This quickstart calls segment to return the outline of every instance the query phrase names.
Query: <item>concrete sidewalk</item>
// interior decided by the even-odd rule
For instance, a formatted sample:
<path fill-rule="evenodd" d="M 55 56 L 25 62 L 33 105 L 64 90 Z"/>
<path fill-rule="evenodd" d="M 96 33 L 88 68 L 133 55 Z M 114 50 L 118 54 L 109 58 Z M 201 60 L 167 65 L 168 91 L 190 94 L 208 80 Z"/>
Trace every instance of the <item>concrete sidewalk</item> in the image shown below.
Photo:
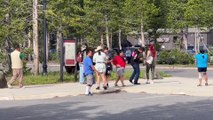
<path fill-rule="evenodd" d="M 156 79 L 154 84 L 145 84 L 145 80 L 140 78 L 139 82 L 143 83 L 140 85 L 132 85 L 129 81 L 125 81 L 125 82 L 127 86 L 125 87 L 115 87 L 113 86 L 114 82 L 112 80 L 110 83 L 110 89 L 106 91 L 103 90 L 97 91 L 95 89 L 96 86 L 93 86 L 93 92 L 96 94 L 100 94 L 112 92 L 116 92 L 123 91 L 131 93 L 141 93 L 162 94 L 178 94 L 194 96 L 199 96 L 212 97 L 213 95 L 213 83 L 210 79 L 209 84 L 209 86 L 207 86 L 197 87 L 198 80 L 194 79 L 177 77 L 168 77 L 170 78 L 166 78 L 157 80 Z M 1 94 L 0 95 L 0 100 L 23 100 L 42 99 L 53 98 L 57 97 L 74 96 L 83 95 L 85 91 L 85 85 L 82 85 L 78 83 L 66 83 L 62 84 L 43 85 L 31 86 L 27 86 L 24 88 L 19 89 L 19 88 L 8 89 L 8 88 L 4 89 L 0 89 Z"/>

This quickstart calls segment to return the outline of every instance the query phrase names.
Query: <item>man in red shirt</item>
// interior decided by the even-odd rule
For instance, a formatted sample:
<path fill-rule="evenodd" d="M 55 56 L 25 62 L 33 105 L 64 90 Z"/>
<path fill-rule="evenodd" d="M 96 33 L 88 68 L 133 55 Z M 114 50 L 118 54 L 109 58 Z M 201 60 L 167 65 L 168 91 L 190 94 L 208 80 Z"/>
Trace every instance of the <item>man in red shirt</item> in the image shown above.
<path fill-rule="evenodd" d="M 118 77 L 116 80 L 115 85 L 115 86 L 119 86 L 117 84 L 119 80 L 121 81 L 123 88 L 125 86 L 124 81 L 124 72 L 126 64 L 124 57 L 124 54 L 122 50 L 119 50 L 118 53 L 113 60 L 113 64 L 116 66 L 116 70 Z"/>

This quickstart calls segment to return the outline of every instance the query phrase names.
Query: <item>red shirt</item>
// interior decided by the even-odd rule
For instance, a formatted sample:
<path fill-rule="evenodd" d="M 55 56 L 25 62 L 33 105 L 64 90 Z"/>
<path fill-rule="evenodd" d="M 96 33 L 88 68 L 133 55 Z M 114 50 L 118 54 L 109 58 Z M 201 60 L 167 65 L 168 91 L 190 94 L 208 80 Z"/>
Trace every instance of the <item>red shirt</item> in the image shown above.
<path fill-rule="evenodd" d="M 117 56 L 114 57 L 113 61 L 112 61 L 114 65 L 118 66 L 118 65 L 124 68 L 125 68 L 126 64 L 126 63 L 123 57 L 117 55 Z"/>

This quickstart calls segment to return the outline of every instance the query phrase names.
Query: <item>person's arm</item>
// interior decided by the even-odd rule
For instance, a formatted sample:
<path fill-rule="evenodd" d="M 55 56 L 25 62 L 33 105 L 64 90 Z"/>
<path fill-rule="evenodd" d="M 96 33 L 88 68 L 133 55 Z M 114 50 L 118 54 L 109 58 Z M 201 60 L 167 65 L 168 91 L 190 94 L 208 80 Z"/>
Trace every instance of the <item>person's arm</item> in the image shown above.
<path fill-rule="evenodd" d="M 89 65 L 97 74 L 100 74 L 96 69 L 93 64 L 92 58 L 91 60 L 90 58 Z"/>
<path fill-rule="evenodd" d="M 146 60 L 150 55 L 150 51 L 149 50 L 147 51 Z"/>

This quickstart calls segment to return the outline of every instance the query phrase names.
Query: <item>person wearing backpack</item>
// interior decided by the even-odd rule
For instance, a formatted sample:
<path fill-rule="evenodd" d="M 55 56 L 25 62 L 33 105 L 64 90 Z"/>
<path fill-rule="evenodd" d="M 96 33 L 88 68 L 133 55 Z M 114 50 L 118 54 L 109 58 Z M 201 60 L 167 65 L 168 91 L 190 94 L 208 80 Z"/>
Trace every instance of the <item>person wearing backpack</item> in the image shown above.
<path fill-rule="evenodd" d="M 133 72 L 129 80 L 129 81 L 135 85 L 140 85 L 140 82 L 139 84 L 138 80 L 140 76 L 140 66 L 139 64 L 143 62 L 143 52 L 144 50 L 141 46 L 139 49 L 135 49 L 131 56 L 131 64 L 133 68 Z"/>
<path fill-rule="evenodd" d="M 205 86 L 208 86 L 208 79 L 207 74 L 208 60 L 208 56 L 203 49 L 201 49 L 199 55 L 198 53 L 195 57 L 198 70 L 199 80 L 199 84 L 196 86 L 202 86 L 202 73 L 205 81 Z"/>

